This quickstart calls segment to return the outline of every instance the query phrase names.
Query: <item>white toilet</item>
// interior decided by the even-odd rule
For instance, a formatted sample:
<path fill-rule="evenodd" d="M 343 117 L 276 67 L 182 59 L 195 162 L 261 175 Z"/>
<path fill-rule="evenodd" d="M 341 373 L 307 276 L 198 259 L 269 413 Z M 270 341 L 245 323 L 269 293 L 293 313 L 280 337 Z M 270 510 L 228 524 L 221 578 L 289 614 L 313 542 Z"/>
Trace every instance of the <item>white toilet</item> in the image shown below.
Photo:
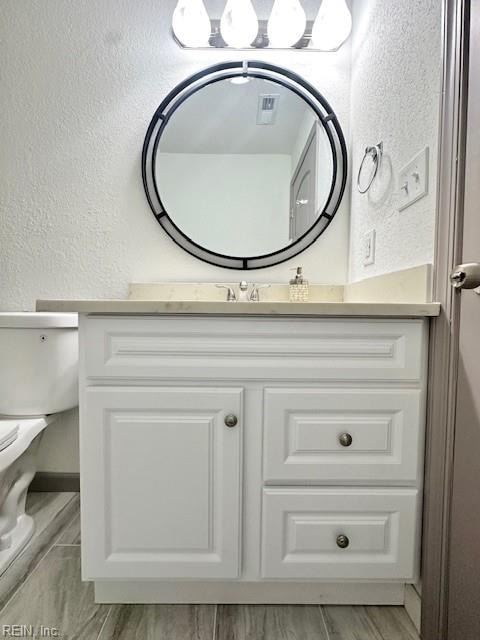
<path fill-rule="evenodd" d="M 75 407 L 78 403 L 78 321 L 76 313 L 0 313 L 0 575 L 28 542 L 34 531 L 33 519 L 25 513 L 25 501 L 28 488 L 36 472 L 36 455 L 44 428 L 56 418 L 54 414 Z"/>

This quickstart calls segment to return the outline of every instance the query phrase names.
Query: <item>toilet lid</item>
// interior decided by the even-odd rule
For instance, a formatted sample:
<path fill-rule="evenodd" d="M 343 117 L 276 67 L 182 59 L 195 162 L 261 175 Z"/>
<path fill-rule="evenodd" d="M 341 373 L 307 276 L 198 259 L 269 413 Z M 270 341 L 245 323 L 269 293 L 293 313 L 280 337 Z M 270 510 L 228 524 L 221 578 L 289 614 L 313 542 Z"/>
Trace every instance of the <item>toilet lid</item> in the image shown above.
<path fill-rule="evenodd" d="M 5 421 L 0 421 L 0 451 L 1 451 L 10 445 L 16 440 L 18 436 L 19 426 L 17 422 L 9 420 Z"/>

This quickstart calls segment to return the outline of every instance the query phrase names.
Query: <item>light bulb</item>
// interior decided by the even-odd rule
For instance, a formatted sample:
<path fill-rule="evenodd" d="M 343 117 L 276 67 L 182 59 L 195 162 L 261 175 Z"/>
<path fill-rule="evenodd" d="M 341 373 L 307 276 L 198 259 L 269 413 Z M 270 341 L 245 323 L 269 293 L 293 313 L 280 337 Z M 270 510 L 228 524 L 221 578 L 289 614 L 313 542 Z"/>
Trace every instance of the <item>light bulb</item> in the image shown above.
<path fill-rule="evenodd" d="M 221 18 L 220 27 L 220 31 L 223 39 L 227 45 L 237 48 L 244 48 L 250 46 L 257 36 L 258 32 L 258 19 L 252 4 L 250 0 L 228 0 Z"/>
<path fill-rule="evenodd" d="M 250 78 L 242 76 L 236 76 L 230 79 L 230 83 L 237 85 L 242 85 L 248 83 L 250 80 Z"/>
<path fill-rule="evenodd" d="M 281 48 L 290 47 L 296 44 L 304 34 L 306 26 L 306 14 L 299 1 L 300 0 L 275 0 L 270 17 L 268 21 L 267 30 L 270 46 Z"/>
<path fill-rule="evenodd" d="M 352 27 L 352 19 L 350 11 L 345 0 L 323 0 L 313 26 L 312 33 L 312 46 L 323 51 L 330 51 L 338 49 L 346 40 L 350 34 Z"/>
<path fill-rule="evenodd" d="M 211 23 L 202 0 L 179 0 L 173 14 L 172 21 L 172 28 L 175 35 L 182 44 L 188 47 L 199 47 L 208 46 L 211 33 Z"/>

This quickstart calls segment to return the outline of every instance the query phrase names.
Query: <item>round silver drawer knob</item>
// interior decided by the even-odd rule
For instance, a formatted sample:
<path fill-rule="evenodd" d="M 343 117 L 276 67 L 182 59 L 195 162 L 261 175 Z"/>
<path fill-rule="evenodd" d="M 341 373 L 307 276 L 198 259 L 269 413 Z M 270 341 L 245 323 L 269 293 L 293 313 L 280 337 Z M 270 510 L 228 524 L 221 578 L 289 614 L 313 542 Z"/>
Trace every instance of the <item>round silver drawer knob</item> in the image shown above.
<path fill-rule="evenodd" d="M 348 537 L 345 535 L 338 535 L 336 539 L 336 543 L 338 547 L 344 549 L 348 547 L 350 542 Z"/>
<path fill-rule="evenodd" d="M 342 433 L 339 437 L 339 441 L 342 446 L 345 447 L 349 447 L 352 443 L 353 439 L 351 435 L 348 433 Z"/>
<path fill-rule="evenodd" d="M 225 416 L 224 421 L 225 425 L 230 428 L 232 428 L 236 426 L 238 422 L 238 421 L 237 417 L 233 414 L 229 414 Z"/>

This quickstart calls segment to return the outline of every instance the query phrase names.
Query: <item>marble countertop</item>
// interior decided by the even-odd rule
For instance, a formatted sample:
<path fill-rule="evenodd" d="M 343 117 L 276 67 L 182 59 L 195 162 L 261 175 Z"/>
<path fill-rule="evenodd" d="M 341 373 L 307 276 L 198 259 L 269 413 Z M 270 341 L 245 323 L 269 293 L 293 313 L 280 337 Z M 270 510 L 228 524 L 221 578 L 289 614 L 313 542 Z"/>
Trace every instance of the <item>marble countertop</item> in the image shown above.
<path fill-rule="evenodd" d="M 260 290 L 260 302 L 227 302 L 225 288 L 218 288 L 218 283 L 198 282 L 158 282 L 130 283 L 127 299 L 115 299 L 37 300 L 37 311 L 74 312 L 91 314 L 238 315 L 262 316 L 387 317 L 424 317 L 440 315 L 440 304 L 424 301 L 431 299 L 431 265 L 422 265 L 409 269 L 379 276 L 348 285 L 330 285 L 310 283 L 309 292 L 309 301 L 305 303 L 289 303 L 289 289 L 286 283 L 272 283 Z M 221 283 L 232 287 L 238 295 L 238 283 Z M 253 285 L 249 284 L 249 292 Z"/>
<path fill-rule="evenodd" d="M 223 315 L 294 316 L 311 316 L 334 317 L 344 316 L 359 317 L 425 317 L 438 316 L 440 312 L 440 303 L 398 302 L 336 302 L 316 301 L 304 303 L 293 303 L 284 301 L 246 302 L 229 302 L 214 300 L 205 301 L 191 300 L 166 300 L 118 299 L 64 300 L 38 300 L 36 306 L 37 311 L 75 312 L 89 314 L 126 314 Z"/>

